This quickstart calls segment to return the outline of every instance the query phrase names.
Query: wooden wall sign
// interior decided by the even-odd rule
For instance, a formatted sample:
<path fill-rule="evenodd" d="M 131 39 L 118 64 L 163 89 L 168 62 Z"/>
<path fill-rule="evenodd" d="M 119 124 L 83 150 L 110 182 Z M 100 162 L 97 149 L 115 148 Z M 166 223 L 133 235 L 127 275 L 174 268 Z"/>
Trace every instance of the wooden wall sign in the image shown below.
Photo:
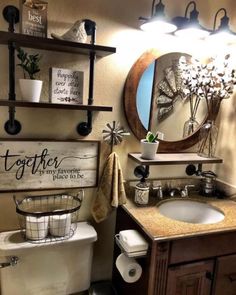
<path fill-rule="evenodd" d="M 49 76 L 50 82 L 49 81 L 50 87 L 50 100 L 52 103 L 75 104 L 82 104 L 83 102 L 83 72 L 81 71 L 74 71 L 69 69 L 55 68 L 50 68 Z"/>
<path fill-rule="evenodd" d="M 33 190 L 71 188 L 78 188 L 93 187 L 97 186 L 99 159 L 100 142 L 96 141 L 31 141 L 25 140 L 17 141 L 0 141 L 0 191 Z"/>
<path fill-rule="evenodd" d="M 23 34 L 46 38 L 47 36 L 47 18 L 48 2 L 39 0 L 20 0 L 20 32 Z"/>

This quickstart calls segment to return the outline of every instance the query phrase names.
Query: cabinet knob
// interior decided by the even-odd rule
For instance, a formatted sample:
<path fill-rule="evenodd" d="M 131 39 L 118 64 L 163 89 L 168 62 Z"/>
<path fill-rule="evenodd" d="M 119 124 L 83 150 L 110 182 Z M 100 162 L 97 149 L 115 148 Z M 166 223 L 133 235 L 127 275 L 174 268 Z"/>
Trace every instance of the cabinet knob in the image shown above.
<path fill-rule="evenodd" d="M 236 282 L 236 273 L 231 273 L 233 274 L 229 274 L 228 277 L 231 283 L 232 283 Z"/>
<path fill-rule="evenodd" d="M 207 271 L 206 274 L 206 278 L 212 281 L 213 279 L 213 274 L 209 271 Z"/>

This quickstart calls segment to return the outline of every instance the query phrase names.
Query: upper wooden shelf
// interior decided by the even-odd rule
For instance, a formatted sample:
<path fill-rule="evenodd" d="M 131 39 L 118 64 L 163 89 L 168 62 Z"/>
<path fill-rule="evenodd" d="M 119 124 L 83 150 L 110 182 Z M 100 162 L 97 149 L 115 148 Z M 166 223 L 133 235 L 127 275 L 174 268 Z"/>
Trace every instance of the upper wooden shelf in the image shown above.
<path fill-rule="evenodd" d="M 14 42 L 18 45 L 23 47 L 39 49 L 62 52 L 74 53 L 88 55 L 92 52 L 96 53 L 96 56 L 103 57 L 112 54 L 116 52 L 116 48 L 112 47 L 98 45 L 94 45 L 85 43 L 70 42 L 68 41 L 37 37 L 16 33 L 12 33 L 8 32 L 0 31 L 0 44 L 7 44 L 10 42 Z"/>
<path fill-rule="evenodd" d="M 128 156 L 136 162 L 142 165 L 170 165 L 191 164 L 197 164 L 218 163 L 222 163 L 223 161 L 222 159 L 218 158 L 209 158 L 201 157 L 195 153 L 157 153 L 154 160 L 146 160 L 141 158 L 141 154 L 139 153 L 129 153 Z"/>
<path fill-rule="evenodd" d="M 43 102 L 35 103 L 37 102 L 19 101 L 0 100 L 0 106 L 15 107 L 37 108 L 45 108 L 50 109 L 48 108 L 55 109 L 79 110 L 98 111 L 106 111 L 111 112 L 113 107 L 109 106 L 95 105 L 75 104 L 65 104 L 51 103 Z"/>

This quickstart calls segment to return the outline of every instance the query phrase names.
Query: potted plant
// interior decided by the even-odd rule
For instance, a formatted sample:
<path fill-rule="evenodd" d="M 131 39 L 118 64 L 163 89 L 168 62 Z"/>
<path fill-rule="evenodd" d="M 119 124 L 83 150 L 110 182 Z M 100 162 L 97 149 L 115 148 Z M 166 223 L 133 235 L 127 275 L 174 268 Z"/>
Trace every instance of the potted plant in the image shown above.
<path fill-rule="evenodd" d="M 155 134 L 151 133 L 153 132 L 148 131 L 146 138 L 141 140 L 141 157 L 144 159 L 153 160 L 155 157 L 159 144 L 159 139 L 163 139 L 163 134 L 159 132 L 158 132 Z"/>
<path fill-rule="evenodd" d="M 17 56 L 20 61 L 20 63 L 16 65 L 21 67 L 23 71 L 24 79 L 19 79 L 20 88 L 22 96 L 22 99 L 25 100 L 35 102 L 39 102 L 42 88 L 43 81 L 39 80 L 36 80 L 36 74 L 40 72 L 39 63 L 40 59 L 41 61 L 41 56 L 38 55 L 40 54 L 31 55 L 25 52 L 22 48 L 18 48 L 17 51 L 18 52 Z"/>

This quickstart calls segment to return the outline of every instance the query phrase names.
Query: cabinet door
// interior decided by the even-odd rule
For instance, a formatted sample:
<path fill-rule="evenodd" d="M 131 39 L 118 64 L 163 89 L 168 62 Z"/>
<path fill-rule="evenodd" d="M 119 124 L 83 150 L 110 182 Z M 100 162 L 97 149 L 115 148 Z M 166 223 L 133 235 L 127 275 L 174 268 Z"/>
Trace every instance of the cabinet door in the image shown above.
<path fill-rule="evenodd" d="M 210 261 L 206 261 L 177 266 L 175 267 L 170 267 L 168 271 L 167 290 L 167 295 L 211 295 L 211 278 L 212 278 L 214 262 L 211 259 Z"/>
<path fill-rule="evenodd" d="M 228 255 L 230 256 L 226 256 L 217 258 L 216 270 L 215 283 L 213 295 L 236 295 L 236 255 Z"/>

